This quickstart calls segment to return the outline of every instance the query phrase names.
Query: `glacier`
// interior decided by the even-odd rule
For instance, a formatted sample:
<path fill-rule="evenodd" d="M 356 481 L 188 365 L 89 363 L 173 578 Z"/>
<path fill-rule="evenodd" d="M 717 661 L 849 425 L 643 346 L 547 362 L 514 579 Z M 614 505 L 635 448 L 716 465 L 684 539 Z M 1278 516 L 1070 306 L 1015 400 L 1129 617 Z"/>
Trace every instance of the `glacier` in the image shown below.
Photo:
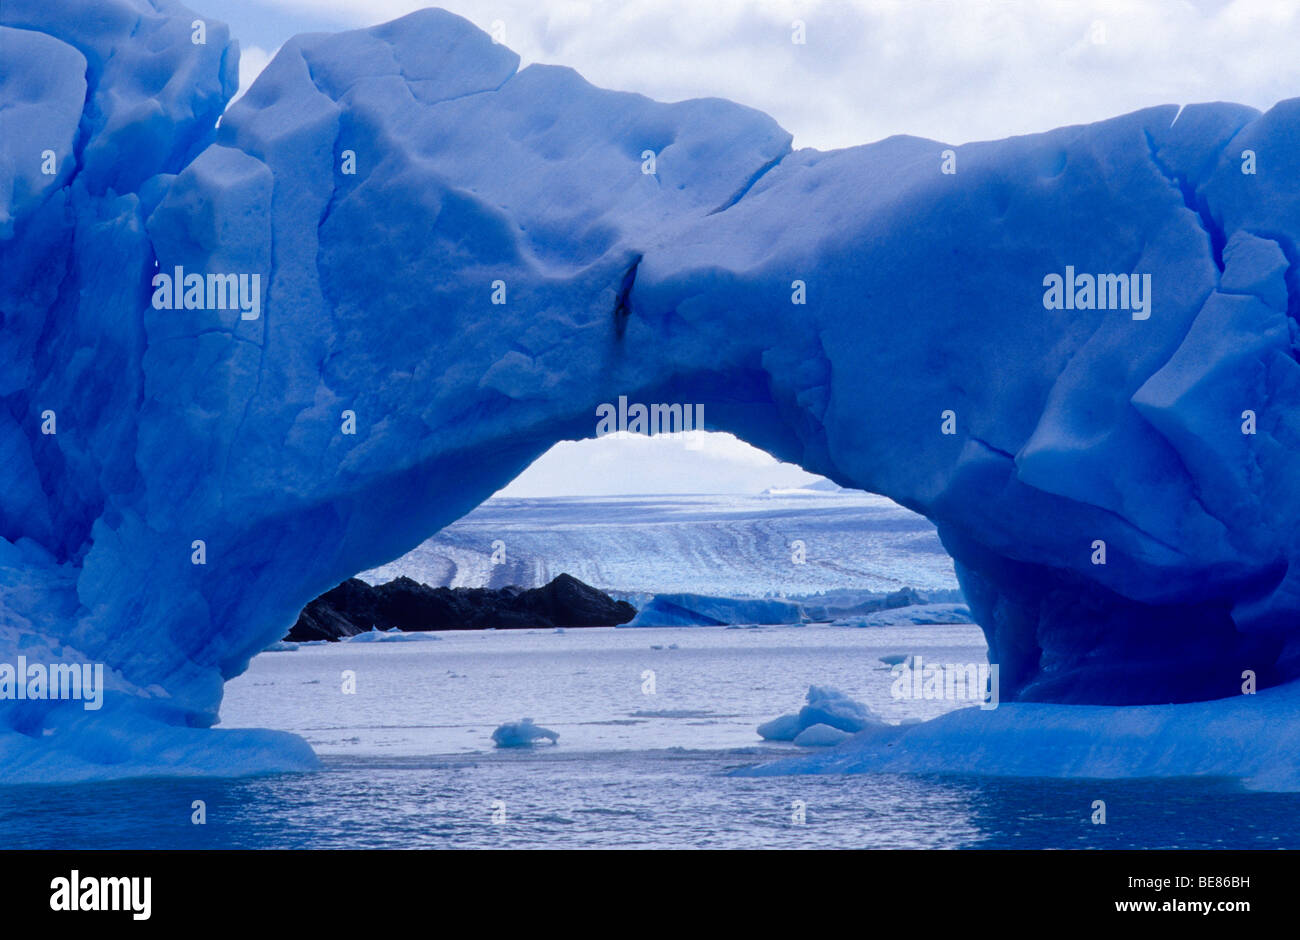
<path fill-rule="evenodd" d="M 620 626 L 627 628 L 670 626 L 716 626 L 732 624 L 762 625 L 767 624 L 796 624 L 805 622 L 810 618 L 799 604 L 786 600 L 771 598 L 733 598 L 687 594 L 658 594 L 642 606 L 631 621 Z"/>
<path fill-rule="evenodd" d="M 1003 679 L 999 723 L 1041 707 L 1106 734 L 1094 708 L 1152 706 L 1241 714 L 1257 699 L 1294 729 L 1300 658 L 1300 98 L 1260 111 L 1226 103 L 1157 106 L 1089 125 L 960 146 L 903 136 L 830 153 L 801 148 L 767 115 L 718 98 L 668 103 L 594 87 L 569 68 L 530 64 L 457 16 L 429 9 L 365 30 L 294 37 L 233 106 L 239 49 L 225 27 L 169 0 L 6 0 L 0 16 L 0 662 L 105 663 L 105 707 L 88 714 L 76 702 L 0 700 L 0 782 L 313 768 L 311 748 L 289 734 L 216 730 L 223 684 L 284 633 L 307 602 L 355 573 L 390 562 L 486 500 L 556 441 L 595 436 L 597 407 L 618 400 L 701 404 L 708 425 L 843 485 L 886 496 L 934 522 Z M 1144 319 L 1122 309 L 1045 307 L 1044 278 L 1067 271 L 1151 275 Z M 258 317 L 224 304 L 158 310 L 150 303 L 156 273 L 259 276 Z M 1279 690 L 1239 697 L 1244 671 Z"/>
<path fill-rule="evenodd" d="M 668 593 L 760 597 L 776 594 L 830 603 L 845 593 L 888 593 L 908 586 L 926 594 L 957 594 L 956 574 L 932 524 L 884 498 L 855 491 L 829 493 L 793 489 L 782 493 L 600 497 L 491 498 L 396 561 L 357 575 L 369 584 L 382 584 L 404 575 L 423 583 L 453 587 L 539 587 L 563 572 L 639 606 L 645 595 Z"/>

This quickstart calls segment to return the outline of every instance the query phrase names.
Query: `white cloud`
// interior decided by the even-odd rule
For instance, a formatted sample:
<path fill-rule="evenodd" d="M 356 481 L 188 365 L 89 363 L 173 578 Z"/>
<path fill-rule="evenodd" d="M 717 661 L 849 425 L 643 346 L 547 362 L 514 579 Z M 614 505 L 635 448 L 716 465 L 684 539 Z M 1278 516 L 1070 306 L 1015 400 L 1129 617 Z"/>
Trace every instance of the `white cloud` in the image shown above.
<path fill-rule="evenodd" d="M 1025 0 L 620 0 L 445 0 L 439 4 L 486 29 L 497 19 L 505 24 L 505 40 L 526 60 L 573 66 L 596 85 L 639 92 L 664 100 L 703 96 L 723 96 L 768 112 L 795 135 L 797 146 L 838 147 L 907 132 L 957 144 L 1091 121 L 1155 104 L 1231 99 L 1263 108 L 1300 92 L 1300 4 L 1290 0 L 1085 0 L 1067 3 Z M 267 0 L 274 7 L 299 11 L 307 31 L 320 14 L 358 26 L 382 22 L 429 4 L 414 0 Z M 791 23 L 797 18 L 806 22 L 807 45 L 791 43 Z"/>
<path fill-rule="evenodd" d="M 728 433 L 706 432 L 691 436 L 689 447 L 683 437 L 627 435 L 558 443 L 498 494 L 511 497 L 709 493 L 757 493 L 769 487 L 796 487 L 821 478 L 778 460 Z"/>
<path fill-rule="evenodd" d="M 274 53 L 269 53 L 264 49 L 256 45 L 245 45 L 241 43 L 239 67 L 239 89 L 231 104 L 245 93 L 259 74 L 274 57 Z"/>

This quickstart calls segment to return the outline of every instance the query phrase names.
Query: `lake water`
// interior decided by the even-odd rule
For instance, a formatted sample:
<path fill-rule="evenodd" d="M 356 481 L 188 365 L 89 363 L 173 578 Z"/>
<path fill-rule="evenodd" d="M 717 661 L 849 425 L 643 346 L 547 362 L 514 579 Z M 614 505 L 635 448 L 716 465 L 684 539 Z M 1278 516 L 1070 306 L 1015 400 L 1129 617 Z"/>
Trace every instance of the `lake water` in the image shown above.
<path fill-rule="evenodd" d="M 984 662 L 985 647 L 978 627 L 928 626 L 871 629 L 796 627 L 453 632 L 406 642 L 332 644 L 259 655 L 247 673 L 228 684 L 222 726 L 272 727 L 299 733 L 322 755 L 322 771 L 235 780 L 159 780 L 61 786 L 0 788 L 0 839 L 10 848 L 402 848 L 434 847 L 1115 848 L 1300 847 L 1300 795 L 1245 793 L 1230 782 L 1203 779 L 1108 782 L 891 775 L 738 777 L 729 772 L 801 750 L 759 740 L 755 725 L 799 706 L 809 684 L 833 685 L 890 718 L 933 717 L 953 703 L 892 700 L 885 654 L 918 653 L 930 662 Z M 498 751 L 489 738 L 497 724 L 523 717 L 560 733 L 559 745 Z M 1089 822 L 1095 799 L 1108 802 L 1107 825 Z M 206 803 L 206 825 L 191 823 L 193 800 Z M 355 694 L 343 693 L 344 671 L 355 674 Z"/>

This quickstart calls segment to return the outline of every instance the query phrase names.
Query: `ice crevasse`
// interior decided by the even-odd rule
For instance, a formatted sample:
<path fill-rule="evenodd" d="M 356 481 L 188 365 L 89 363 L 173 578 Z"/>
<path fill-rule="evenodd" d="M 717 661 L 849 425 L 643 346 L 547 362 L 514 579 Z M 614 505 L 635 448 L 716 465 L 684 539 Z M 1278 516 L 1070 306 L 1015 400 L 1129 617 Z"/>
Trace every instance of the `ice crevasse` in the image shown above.
<path fill-rule="evenodd" d="M 0 781 L 80 779 L 147 773 L 228 773 L 313 766 L 307 744 L 281 732 L 215 730 L 223 684 L 284 633 L 307 601 L 350 576 L 393 559 L 482 502 L 557 440 L 593 436 L 598 405 L 619 401 L 702 405 L 706 422 L 841 484 L 887 495 L 935 521 L 1001 672 L 1002 723 L 1066 704 L 1125 706 L 1213 700 L 1238 693 L 1246 669 L 1267 689 L 1300 677 L 1300 98 L 1260 111 L 1230 103 L 1155 107 L 1094 124 L 960 147 L 904 136 L 835 152 L 791 148 L 791 136 L 764 114 L 717 98 L 668 104 L 592 86 L 566 67 L 530 65 L 461 18 L 431 9 L 368 30 L 293 38 L 234 106 L 238 50 L 224 26 L 167 0 L 5 0 L 0 25 L 0 662 L 104 663 L 108 690 L 98 711 L 74 701 L 0 699 Z M 1147 307 L 1046 302 L 1049 274 L 1134 275 Z M 255 304 L 157 292 L 155 276 L 180 272 L 228 287 L 257 283 Z"/>

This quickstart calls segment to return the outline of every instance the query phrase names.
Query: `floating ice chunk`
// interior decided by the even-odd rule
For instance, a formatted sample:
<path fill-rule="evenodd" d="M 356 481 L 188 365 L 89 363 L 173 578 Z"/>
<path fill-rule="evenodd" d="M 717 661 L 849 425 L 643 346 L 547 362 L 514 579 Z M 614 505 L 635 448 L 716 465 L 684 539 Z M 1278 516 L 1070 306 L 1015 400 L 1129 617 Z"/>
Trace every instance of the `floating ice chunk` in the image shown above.
<path fill-rule="evenodd" d="M 534 724 L 532 718 L 523 718 L 518 722 L 501 724 L 492 734 L 492 739 L 498 748 L 531 747 L 535 741 L 549 739 L 553 745 L 558 743 L 558 733 Z"/>
<path fill-rule="evenodd" d="M 886 724 L 870 707 L 852 699 L 842 692 L 834 688 L 812 686 L 807 693 L 807 704 L 799 713 L 800 727 L 806 729 L 817 723 L 822 723 L 846 732 L 854 733 L 873 726 L 882 726 Z"/>
<path fill-rule="evenodd" d="M 804 732 L 817 725 L 823 725 L 846 734 L 852 734 L 873 727 L 888 727 L 887 723 L 868 706 L 852 699 L 844 693 L 834 688 L 811 686 L 806 696 L 807 704 L 796 714 L 782 716 L 758 726 L 758 734 L 767 740 L 800 742 L 796 739 Z"/>
<path fill-rule="evenodd" d="M 1113 779 L 1188 777 L 1219 777 L 1239 780 L 1248 789 L 1300 793 L 1300 770 L 1294 756 L 1300 752 L 1300 681 L 1233 698 L 1184 704 L 1140 706 L 1091 706 L 1036 703 L 1004 703 L 995 710 L 959 709 L 928 721 L 914 719 L 864 735 L 831 752 L 805 755 L 737 771 L 737 775 L 758 776 L 818 773 L 949 773 L 987 776 Z"/>

